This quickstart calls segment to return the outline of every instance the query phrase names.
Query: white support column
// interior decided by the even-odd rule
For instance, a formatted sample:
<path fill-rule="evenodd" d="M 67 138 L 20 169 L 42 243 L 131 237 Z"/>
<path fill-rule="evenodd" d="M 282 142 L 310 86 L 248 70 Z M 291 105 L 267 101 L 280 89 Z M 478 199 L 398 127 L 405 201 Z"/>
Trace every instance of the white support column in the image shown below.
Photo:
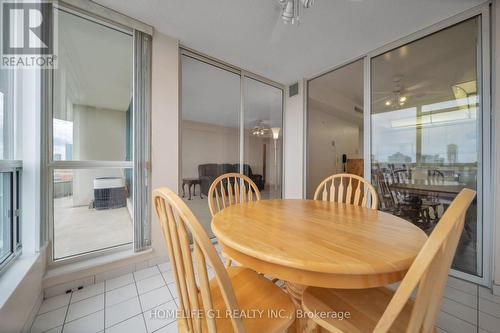
<path fill-rule="evenodd" d="M 303 198 L 304 191 L 303 187 L 304 181 L 304 144 L 305 124 L 304 81 L 299 81 L 299 94 L 292 97 L 288 97 L 288 87 L 285 91 L 285 100 L 284 153 L 284 198 L 292 199 L 299 198 Z"/>

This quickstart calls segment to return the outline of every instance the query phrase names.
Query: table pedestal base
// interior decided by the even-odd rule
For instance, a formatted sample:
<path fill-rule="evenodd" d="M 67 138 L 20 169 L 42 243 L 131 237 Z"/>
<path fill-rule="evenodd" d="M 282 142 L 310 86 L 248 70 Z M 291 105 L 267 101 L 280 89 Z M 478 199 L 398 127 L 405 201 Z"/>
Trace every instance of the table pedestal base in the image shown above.
<path fill-rule="evenodd" d="M 307 286 L 299 284 L 289 282 L 285 282 L 285 290 L 290 296 L 297 310 L 298 311 L 302 310 L 301 301 L 302 303 L 302 295 L 304 291 Z M 306 331 L 307 320 L 301 318 L 297 318 L 292 326 L 289 328 L 288 333 L 302 333 Z"/>

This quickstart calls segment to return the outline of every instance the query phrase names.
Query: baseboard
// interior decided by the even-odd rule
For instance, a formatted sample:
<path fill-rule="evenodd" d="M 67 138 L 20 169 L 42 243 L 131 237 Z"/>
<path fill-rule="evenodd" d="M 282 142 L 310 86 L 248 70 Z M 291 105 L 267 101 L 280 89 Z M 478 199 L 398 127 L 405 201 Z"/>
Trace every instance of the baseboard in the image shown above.
<path fill-rule="evenodd" d="M 42 291 L 37 298 L 37 299 L 23 327 L 21 332 L 23 333 L 27 333 L 29 332 L 37 314 L 43 301 L 43 291 Z"/>
<path fill-rule="evenodd" d="M 149 267 L 164 263 L 168 261 L 168 257 L 164 256 L 154 256 L 153 252 L 150 251 L 141 255 L 135 255 L 127 260 L 113 261 L 106 263 L 101 262 L 95 266 L 78 264 L 80 269 L 74 269 L 71 267 L 59 267 L 57 273 L 50 272 L 46 275 L 43 287 L 44 298 L 48 298 L 63 294 L 69 290 L 76 290 L 81 287 L 95 284 L 106 280 Z"/>
<path fill-rule="evenodd" d="M 493 284 L 492 289 L 492 291 L 493 295 L 498 296 L 500 296 L 500 285 L 497 284 Z"/>

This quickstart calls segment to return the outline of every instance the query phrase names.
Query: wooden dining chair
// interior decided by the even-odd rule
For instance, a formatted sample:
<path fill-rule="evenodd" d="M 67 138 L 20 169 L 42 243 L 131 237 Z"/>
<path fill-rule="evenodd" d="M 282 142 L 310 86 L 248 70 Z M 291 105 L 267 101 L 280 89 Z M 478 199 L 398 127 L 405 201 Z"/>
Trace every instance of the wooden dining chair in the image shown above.
<path fill-rule="evenodd" d="M 209 207 L 212 217 L 221 210 L 229 206 L 239 203 L 245 202 L 260 201 L 261 195 L 255 183 L 248 177 L 239 173 L 228 173 L 220 176 L 214 180 L 209 189 L 208 194 L 208 199 Z M 226 267 L 230 267 L 232 265 L 232 261 L 224 252 L 223 254 L 226 259 Z"/>
<path fill-rule="evenodd" d="M 216 178 L 211 185 L 208 192 L 208 197 L 209 207 L 212 217 L 221 210 L 229 206 L 239 203 L 245 202 L 258 201 L 261 199 L 261 195 L 255 183 L 248 177 L 239 173 L 226 173 Z"/>
<path fill-rule="evenodd" d="M 178 322 L 179 332 L 210 332 L 235 332 L 239 333 L 248 332 L 284 332 L 294 322 L 295 307 L 287 294 L 269 280 L 249 269 L 242 267 L 231 267 L 226 270 L 208 236 L 194 215 L 181 198 L 168 188 L 155 189 L 153 195 L 155 207 L 166 243 L 180 301 L 179 308 L 181 315 Z M 208 280 L 207 264 L 213 269 L 214 277 Z M 189 240 L 192 239 L 192 251 Z"/>
<path fill-rule="evenodd" d="M 330 176 L 323 180 L 316 189 L 314 196 L 314 200 L 318 200 L 352 204 L 360 206 L 367 206 L 371 197 L 371 209 L 377 209 L 378 205 L 378 198 L 377 193 L 373 186 L 368 181 L 361 177 L 356 175 L 345 173 L 341 173 Z"/>
<path fill-rule="evenodd" d="M 364 333 L 373 332 L 378 333 L 393 332 L 426 333 L 435 331 L 434 325 L 441 303 L 450 267 L 463 229 L 466 212 L 474 198 L 476 192 L 469 189 L 463 189 L 453 201 L 429 237 L 395 292 L 385 287 L 379 288 L 351 290 L 327 289 L 311 287 L 304 291 L 302 303 L 304 308 L 310 315 L 307 325 L 307 332 L 313 332 L 318 325 L 332 332 Z M 330 311 L 350 312 L 350 318 L 341 320 L 333 318 L 320 318 L 313 314 Z M 414 300 L 410 298 L 416 288 L 416 296 Z"/>

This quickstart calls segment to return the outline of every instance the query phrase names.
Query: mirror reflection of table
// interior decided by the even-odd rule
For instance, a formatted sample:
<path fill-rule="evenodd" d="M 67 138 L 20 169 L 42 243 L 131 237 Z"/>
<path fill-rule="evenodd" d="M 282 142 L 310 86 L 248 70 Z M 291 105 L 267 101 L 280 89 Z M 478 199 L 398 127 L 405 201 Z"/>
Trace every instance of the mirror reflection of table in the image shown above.
<path fill-rule="evenodd" d="M 447 198 L 454 198 L 460 191 L 466 187 L 466 184 L 461 183 L 454 181 L 439 181 L 433 182 L 422 180 L 414 180 L 408 183 L 393 183 L 388 186 L 391 188 L 401 190 L 413 194 L 423 195 L 427 195 L 430 193 L 439 194 L 443 194 Z"/>
<path fill-rule="evenodd" d="M 300 310 L 302 293 L 306 286 L 353 289 L 378 287 L 400 281 L 414 260 L 427 238 L 424 232 L 416 226 L 398 217 L 379 211 L 347 204 L 308 200 L 262 200 L 257 202 L 234 205 L 224 209 L 212 218 L 212 228 L 224 253 L 242 265 L 285 281 L 286 289 Z M 299 321 L 295 325 L 299 332 L 302 328 L 303 322 Z"/>

